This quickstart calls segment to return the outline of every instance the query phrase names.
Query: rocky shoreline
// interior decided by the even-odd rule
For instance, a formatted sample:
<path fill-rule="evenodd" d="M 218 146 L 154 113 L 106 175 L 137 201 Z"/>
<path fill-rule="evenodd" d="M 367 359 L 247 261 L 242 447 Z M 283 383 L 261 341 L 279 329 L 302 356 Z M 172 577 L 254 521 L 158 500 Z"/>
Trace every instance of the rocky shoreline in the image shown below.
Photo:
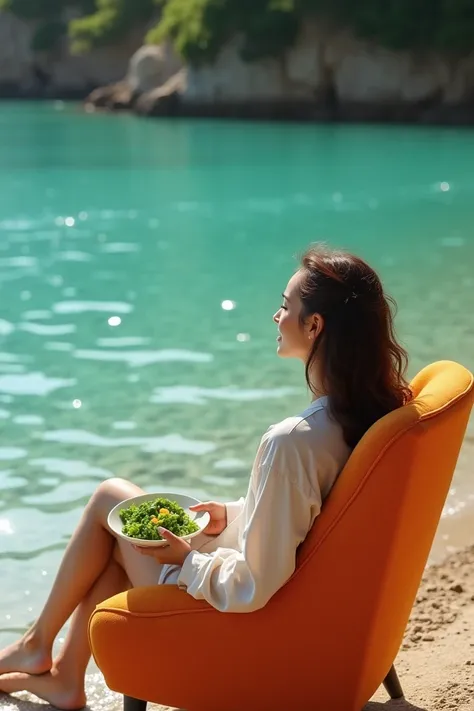
<path fill-rule="evenodd" d="M 144 116 L 193 117 L 321 122 L 366 122 L 474 126 L 474 56 L 454 61 L 433 54 L 422 56 L 413 53 L 389 51 L 356 39 L 347 33 L 325 34 L 317 26 L 308 24 L 297 43 L 280 58 L 260 60 L 250 63 L 242 61 L 239 37 L 232 40 L 220 53 L 212 65 L 190 66 L 182 63 L 169 44 L 142 47 L 132 56 L 126 76 L 123 80 L 93 91 L 85 100 L 86 110 L 129 110 Z"/>
<path fill-rule="evenodd" d="M 474 127 L 474 103 L 451 106 L 362 103 L 350 103 L 333 106 L 326 106 L 304 102 L 276 101 L 216 104 L 204 103 L 191 105 L 181 102 L 179 95 L 173 94 L 157 100 L 156 96 L 135 96 L 121 84 L 87 90 L 71 89 L 44 93 L 40 91 L 24 93 L 11 88 L 0 86 L 0 101 L 51 101 L 80 102 L 88 113 L 96 111 L 113 112 L 127 111 L 140 116 L 209 119 L 289 122 L 407 124 L 429 126 Z"/>
<path fill-rule="evenodd" d="M 276 101 L 214 104 L 208 103 L 196 103 L 191 105 L 181 101 L 179 95 L 173 94 L 169 95 L 136 97 L 130 96 L 126 88 L 97 89 L 85 98 L 85 110 L 90 111 L 130 111 L 140 116 L 159 117 L 196 118 L 327 123 L 355 123 L 414 124 L 440 126 L 474 126 L 474 105 L 442 106 L 364 103 L 350 103 L 333 106 L 324 106 L 307 102 L 294 102 Z"/>
<path fill-rule="evenodd" d="M 97 48 L 83 55 L 72 54 L 66 37 L 55 53 L 38 52 L 31 48 L 34 25 L 7 12 L 0 12 L 0 99 L 57 100 L 83 101 L 86 110 L 131 111 L 143 116 L 191 117 L 320 122 L 368 122 L 460 126 L 474 126 L 474 53 L 456 56 L 430 51 L 394 51 L 357 37 L 349 31 L 326 27 L 323 22 L 307 19 L 294 44 L 277 57 L 269 57 L 247 62 L 242 59 L 243 37 L 236 35 L 224 45 L 212 63 L 196 65 L 186 64 L 175 52 L 169 41 L 159 45 L 142 45 L 145 29 L 138 29 L 116 45 Z"/>

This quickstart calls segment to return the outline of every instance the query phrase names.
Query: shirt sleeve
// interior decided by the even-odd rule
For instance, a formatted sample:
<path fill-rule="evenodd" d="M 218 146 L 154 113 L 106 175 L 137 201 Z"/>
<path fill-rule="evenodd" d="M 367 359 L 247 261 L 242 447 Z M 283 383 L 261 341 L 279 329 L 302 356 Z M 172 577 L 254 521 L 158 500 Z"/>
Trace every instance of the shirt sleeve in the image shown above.
<path fill-rule="evenodd" d="M 270 438 L 262 441 L 254 466 L 247 496 L 242 509 L 242 542 L 241 551 L 228 548 L 218 548 L 214 553 L 205 554 L 193 550 L 187 557 L 181 570 L 178 582 L 192 597 L 205 600 L 218 610 L 225 612 L 249 612 L 262 608 L 279 588 L 287 581 L 294 571 L 297 547 L 304 540 L 311 525 L 314 497 L 297 484 L 296 468 L 303 466 L 296 447 L 286 438 Z"/>
<path fill-rule="evenodd" d="M 239 500 L 231 502 L 225 503 L 227 515 L 227 525 L 229 525 L 243 512 L 245 500 L 242 496 Z"/>

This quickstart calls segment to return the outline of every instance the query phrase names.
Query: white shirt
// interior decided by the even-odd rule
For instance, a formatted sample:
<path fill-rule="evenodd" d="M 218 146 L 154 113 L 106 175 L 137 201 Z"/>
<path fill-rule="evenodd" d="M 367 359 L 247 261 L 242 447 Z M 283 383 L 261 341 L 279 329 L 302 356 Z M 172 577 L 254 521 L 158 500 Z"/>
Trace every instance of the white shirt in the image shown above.
<path fill-rule="evenodd" d="M 192 550 L 177 573 L 177 584 L 197 599 L 203 599 L 222 612 L 250 612 L 263 607 L 279 588 L 283 586 L 294 572 L 297 548 L 307 535 L 324 501 L 350 454 L 350 449 L 344 441 L 341 428 L 329 415 L 328 398 L 324 397 L 315 401 L 299 416 L 291 417 L 270 427 L 262 437 L 254 463 L 246 498 L 226 505 L 228 525 L 218 537 L 202 536 L 198 550 Z"/>

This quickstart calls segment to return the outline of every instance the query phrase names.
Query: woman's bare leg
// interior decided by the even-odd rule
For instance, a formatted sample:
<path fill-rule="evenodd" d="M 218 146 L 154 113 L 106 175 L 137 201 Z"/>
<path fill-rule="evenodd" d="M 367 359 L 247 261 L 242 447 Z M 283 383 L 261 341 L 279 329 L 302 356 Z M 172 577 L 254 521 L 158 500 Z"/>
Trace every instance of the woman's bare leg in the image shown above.
<path fill-rule="evenodd" d="M 96 605 L 105 599 L 128 588 L 129 582 L 123 569 L 116 561 L 112 560 L 74 612 L 66 639 L 50 671 L 39 675 L 20 672 L 8 673 L 0 677 L 0 690 L 6 693 L 14 693 L 20 691 L 29 691 L 60 709 L 78 709 L 85 706 L 86 700 L 84 684 L 86 671 L 90 656 L 90 651 L 87 632 L 89 619 Z"/>
<path fill-rule="evenodd" d="M 116 540 L 107 527 L 107 518 L 111 508 L 124 499 L 144 492 L 133 484 L 121 479 L 110 479 L 99 485 L 86 507 L 79 523 L 67 547 L 51 591 L 40 616 L 23 638 L 0 652 L 0 675 L 13 671 L 40 674 L 50 670 L 52 666 L 52 648 L 55 637 L 74 611 L 86 597 L 109 565 L 111 561 Z"/>
<path fill-rule="evenodd" d="M 40 675 L 16 672 L 0 676 L 0 690 L 6 693 L 14 693 L 20 691 L 28 691 L 47 701 L 54 706 L 64 710 L 81 708 L 86 704 L 85 685 L 85 675 L 91 654 L 88 637 L 88 623 L 95 606 L 105 599 L 132 586 L 143 586 L 156 584 L 158 579 L 161 567 L 155 560 L 139 555 L 126 541 L 120 540 L 115 542 L 112 558 L 107 567 L 75 611 L 64 645 L 54 661 L 50 671 Z"/>

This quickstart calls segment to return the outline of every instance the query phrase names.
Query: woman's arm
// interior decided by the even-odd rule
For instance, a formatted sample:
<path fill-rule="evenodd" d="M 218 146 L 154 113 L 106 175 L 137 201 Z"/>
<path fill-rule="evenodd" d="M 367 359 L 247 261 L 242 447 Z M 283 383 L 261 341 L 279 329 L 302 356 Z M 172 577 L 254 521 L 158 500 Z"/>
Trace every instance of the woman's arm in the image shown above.
<path fill-rule="evenodd" d="M 227 548 L 220 548 L 208 555 L 193 550 L 186 558 L 180 574 L 178 584 L 186 589 L 194 598 L 206 600 L 217 609 L 224 612 L 250 612 L 263 607 L 277 590 L 287 581 L 294 571 L 297 546 L 305 539 L 311 523 L 312 513 L 319 496 L 308 496 L 308 492 L 297 484 L 298 478 L 295 474 L 295 467 L 301 467 L 301 457 L 287 445 L 283 457 L 280 443 L 268 441 L 261 452 L 242 511 L 242 552 Z M 290 466 L 291 477 L 286 474 Z M 284 465 L 284 471 L 278 468 Z"/>

